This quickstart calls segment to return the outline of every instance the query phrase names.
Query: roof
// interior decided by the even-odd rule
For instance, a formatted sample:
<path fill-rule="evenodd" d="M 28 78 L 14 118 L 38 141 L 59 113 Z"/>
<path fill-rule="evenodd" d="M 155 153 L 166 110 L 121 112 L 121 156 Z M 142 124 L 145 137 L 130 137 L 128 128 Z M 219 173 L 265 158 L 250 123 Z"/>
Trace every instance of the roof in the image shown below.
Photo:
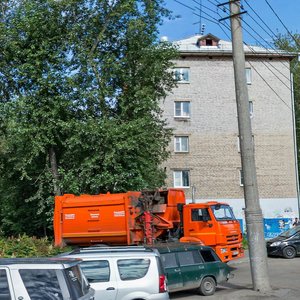
<path fill-rule="evenodd" d="M 43 265 L 64 265 L 64 266 L 68 265 L 68 266 L 77 264 L 82 261 L 80 259 L 68 258 L 54 258 L 50 257 L 52 258 L 0 258 L 0 265 L 2 266 L 7 265 L 5 266 L 12 265 L 19 265 L 23 264 L 30 265 L 38 265 L 36 264 Z"/>
<path fill-rule="evenodd" d="M 171 242 L 169 243 L 165 243 L 155 244 L 152 246 L 151 247 L 158 250 L 160 252 L 159 253 L 178 252 L 192 250 L 204 250 L 213 249 L 208 246 L 204 246 L 198 243 L 192 243 L 194 242 L 189 243 L 175 242 Z"/>
<path fill-rule="evenodd" d="M 222 40 L 215 36 L 211 34 L 204 35 L 195 35 L 185 39 L 174 41 L 173 44 L 178 47 L 179 52 L 183 55 L 223 55 L 225 56 L 232 55 L 232 42 L 230 41 Z M 298 53 L 292 52 L 288 52 L 281 50 L 268 49 L 260 46 L 244 45 L 244 51 L 246 56 L 262 56 L 283 57 L 292 59 L 298 56 Z M 202 40 L 206 38 L 212 39 L 217 42 L 217 46 L 199 46 L 199 40 Z"/>
<path fill-rule="evenodd" d="M 135 255 L 144 256 L 148 256 L 149 254 L 156 255 L 156 253 L 151 249 L 146 247 L 140 246 L 126 246 L 118 247 L 114 246 L 110 247 L 98 246 L 93 246 L 89 247 L 83 248 L 78 248 L 70 252 L 61 254 L 60 253 L 59 257 L 65 256 L 63 257 L 70 256 L 74 257 L 93 256 L 100 256 L 98 255 L 111 257 L 114 256 L 123 256 L 125 257 Z"/>

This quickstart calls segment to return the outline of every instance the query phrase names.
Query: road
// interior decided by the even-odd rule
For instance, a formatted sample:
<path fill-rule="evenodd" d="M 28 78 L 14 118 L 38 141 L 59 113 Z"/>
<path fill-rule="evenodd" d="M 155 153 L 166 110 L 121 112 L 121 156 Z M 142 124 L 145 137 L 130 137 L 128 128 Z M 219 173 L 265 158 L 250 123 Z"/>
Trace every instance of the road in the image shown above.
<path fill-rule="evenodd" d="M 252 290 L 252 283 L 249 258 L 247 257 L 228 263 L 235 269 L 233 271 L 234 277 L 222 285 L 217 287 L 216 293 L 212 296 L 207 297 L 199 296 L 193 291 L 173 293 L 169 296 L 171 300 L 188 300 L 205 299 L 209 300 L 234 299 L 279 299 L 292 300 L 300 299 L 300 286 L 299 282 L 300 268 L 300 257 L 291 260 L 280 258 L 268 258 L 268 267 L 271 285 L 272 285 L 273 291 L 265 295 L 262 295 Z"/>

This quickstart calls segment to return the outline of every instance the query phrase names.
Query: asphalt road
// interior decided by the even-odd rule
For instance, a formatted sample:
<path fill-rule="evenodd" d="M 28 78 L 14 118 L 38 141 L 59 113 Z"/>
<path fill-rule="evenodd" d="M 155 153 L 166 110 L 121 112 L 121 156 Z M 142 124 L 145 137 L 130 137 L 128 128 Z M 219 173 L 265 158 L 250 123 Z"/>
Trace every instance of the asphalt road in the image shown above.
<path fill-rule="evenodd" d="M 195 291 L 179 292 L 170 294 L 170 300 L 188 300 L 205 299 L 209 300 L 234 299 L 278 299 L 293 300 L 300 299 L 300 256 L 294 259 L 272 258 L 268 258 L 268 268 L 271 285 L 273 289 L 270 293 L 265 294 L 261 294 L 252 290 L 252 283 L 249 259 L 246 254 L 244 258 L 228 263 L 234 268 L 233 273 L 235 277 L 231 279 L 226 283 L 217 287 L 216 293 L 212 296 L 206 297 L 197 295 Z"/>

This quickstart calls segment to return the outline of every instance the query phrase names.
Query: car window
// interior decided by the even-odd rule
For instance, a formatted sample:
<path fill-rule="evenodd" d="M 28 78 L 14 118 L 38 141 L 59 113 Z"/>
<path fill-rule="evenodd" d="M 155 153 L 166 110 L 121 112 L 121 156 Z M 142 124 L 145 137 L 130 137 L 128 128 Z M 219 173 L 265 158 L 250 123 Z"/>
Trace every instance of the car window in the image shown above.
<path fill-rule="evenodd" d="M 20 269 L 19 272 L 29 295 L 31 300 L 41 300 L 39 299 L 47 300 L 51 300 L 55 299 L 62 300 L 64 299 L 62 293 L 58 280 L 56 273 L 56 270 L 38 269 Z"/>
<path fill-rule="evenodd" d="M 181 266 L 188 265 L 192 265 L 202 263 L 202 260 L 200 255 L 198 251 L 196 250 L 192 250 L 194 251 L 190 251 L 178 252 L 178 257 L 180 265 Z"/>
<path fill-rule="evenodd" d="M 71 289 L 72 296 L 71 294 L 71 299 L 77 299 L 85 295 L 89 292 L 89 286 L 86 278 L 82 272 L 78 264 L 75 266 L 71 267 L 64 270 L 67 277 L 67 282 L 71 285 Z"/>
<path fill-rule="evenodd" d="M 10 300 L 11 298 L 11 297 L 9 289 L 7 277 L 6 270 L 2 269 L 0 269 L 0 299 Z"/>
<path fill-rule="evenodd" d="M 83 261 L 80 266 L 83 271 L 83 272 L 90 283 L 99 282 L 108 282 L 110 279 L 110 271 L 109 262 L 106 260 L 99 260 L 95 261 Z"/>
<path fill-rule="evenodd" d="M 209 250 L 200 250 L 201 255 L 205 262 L 211 262 L 220 261 L 218 257 L 212 250 L 208 249 Z"/>
<path fill-rule="evenodd" d="M 165 253 L 167 254 L 162 254 L 161 256 L 161 260 L 164 267 L 165 268 L 179 267 L 178 266 L 176 259 L 175 253 Z"/>
<path fill-rule="evenodd" d="M 146 274 L 149 268 L 150 263 L 150 259 L 122 259 L 117 261 L 118 268 L 121 280 L 133 280 L 143 278 Z"/>

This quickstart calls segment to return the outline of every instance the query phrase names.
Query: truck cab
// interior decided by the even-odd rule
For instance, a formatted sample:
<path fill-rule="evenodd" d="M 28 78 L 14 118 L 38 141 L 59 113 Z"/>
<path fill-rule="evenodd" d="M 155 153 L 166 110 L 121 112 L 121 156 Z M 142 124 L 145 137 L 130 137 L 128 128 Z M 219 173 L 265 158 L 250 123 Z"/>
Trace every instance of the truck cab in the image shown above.
<path fill-rule="evenodd" d="M 228 204 L 212 201 L 211 202 L 187 204 L 183 208 L 183 237 L 180 241 L 195 241 L 199 240 L 205 245 L 213 247 L 216 252 L 222 261 L 228 261 L 243 256 L 242 240 L 242 236 L 239 222 L 235 217 L 231 208 Z"/>

